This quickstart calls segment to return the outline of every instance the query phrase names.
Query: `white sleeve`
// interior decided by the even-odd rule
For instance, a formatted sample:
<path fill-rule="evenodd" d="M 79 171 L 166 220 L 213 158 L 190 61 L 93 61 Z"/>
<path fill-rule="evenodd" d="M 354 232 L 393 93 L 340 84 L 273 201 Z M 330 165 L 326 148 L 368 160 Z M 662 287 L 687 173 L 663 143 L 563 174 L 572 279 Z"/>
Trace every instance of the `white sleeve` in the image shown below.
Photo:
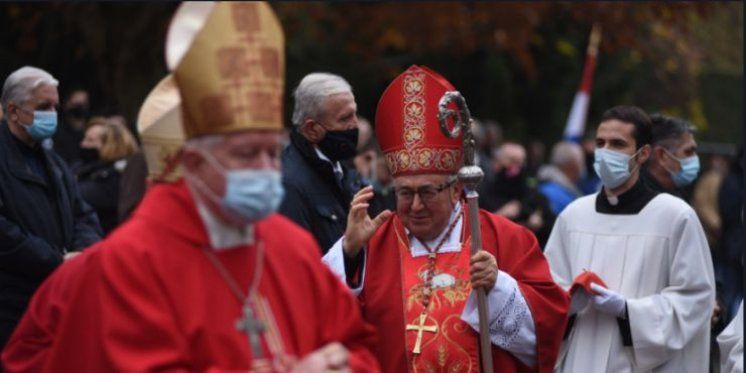
<path fill-rule="evenodd" d="M 345 265 L 344 264 L 344 254 L 342 244 L 344 237 L 343 235 L 322 258 L 322 262 L 347 286 Z M 358 296 L 361 292 L 363 288 L 365 277 L 365 262 L 368 260 L 364 260 L 363 264 L 360 269 L 362 276 L 359 287 L 350 289 L 355 296 Z M 365 248 L 362 248 L 364 257 L 368 255 Z"/>
<path fill-rule="evenodd" d="M 743 372 L 743 322 L 743 303 L 742 301 L 737 314 L 733 319 L 717 338 L 720 349 L 721 372 Z"/>
<path fill-rule="evenodd" d="M 669 266 L 668 285 L 658 293 L 645 297 L 627 300 L 627 308 L 634 356 L 640 370 L 650 370 L 664 363 L 695 338 L 708 338 L 712 311 L 714 307 L 715 285 L 710 251 L 702 228 L 694 212 L 690 208 L 671 223 L 673 252 Z"/>
<path fill-rule="evenodd" d="M 493 344 L 509 352 L 526 365 L 535 368 L 537 355 L 535 326 L 531 312 L 524 297 L 520 291 L 517 281 L 507 273 L 498 270 L 497 282 L 487 295 L 487 300 L 489 312 L 490 338 Z M 476 293 L 472 291 L 460 318 L 469 324 L 475 331 L 479 332 L 479 320 Z"/>

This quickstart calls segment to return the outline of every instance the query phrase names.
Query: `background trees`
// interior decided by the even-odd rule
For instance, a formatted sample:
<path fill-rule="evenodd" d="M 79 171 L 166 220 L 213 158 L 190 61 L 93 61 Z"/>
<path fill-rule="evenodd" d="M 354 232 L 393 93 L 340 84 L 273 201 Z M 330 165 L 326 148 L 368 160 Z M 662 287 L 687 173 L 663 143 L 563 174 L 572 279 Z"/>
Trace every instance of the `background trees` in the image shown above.
<path fill-rule="evenodd" d="M 636 104 L 648 110 L 683 116 L 699 126 L 701 140 L 735 142 L 740 136 L 743 106 L 743 4 L 706 2 L 680 3 L 514 3 L 469 2 L 363 3 L 282 2 L 273 4 L 285 28 L 287 43 L 287 93 L 308 72 L 319 70 L 335 72 L 347 78 L 354 87 L 361 114 L 372 119 L 378 98 L 390 80 L 411 64 L 424 64 L 444 74 L 466 97 L 476 117 L 496 120 L 503 125 L 507 137 L 518 140 L 539 139 L 549 144 L 559 139 L 580 79 L 586 44 L 592 23 L 599 23 L 604 28 L 588 121 L 594 122 L 604 109 L 616 104 Z M 122 112 L 131 122 L 149 89 L 166 73 L 162 50 L 169 21 L 177 4 L 171 3 L 85 3 L 5 4 L 0 7 L 0 72 L 4 76 L 25 63 L 46 68 L 61 79 L 63 93 L 79 85 L 91 90 L 94 109 L 105 112 Z M 287 122 L 292 104 L 288 93 L 285 108 Z"/>

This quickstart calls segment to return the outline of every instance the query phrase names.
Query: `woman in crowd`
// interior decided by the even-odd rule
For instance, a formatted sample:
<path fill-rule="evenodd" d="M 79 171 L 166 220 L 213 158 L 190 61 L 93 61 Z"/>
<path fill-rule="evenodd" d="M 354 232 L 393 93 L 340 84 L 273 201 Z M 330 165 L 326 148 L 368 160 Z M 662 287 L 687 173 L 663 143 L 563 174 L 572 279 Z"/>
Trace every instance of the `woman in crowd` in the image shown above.
<path fill-rule="evenodd" d="M 107 234 L 116 227 L 118 221 L 117 214 L 118 195 L 120 176 L 126 165 L 128 157 L 137 151 L 138 147 L 134 137 L 127 127 L 118 122 L 98 117 L 91 119 L 88 124 L 85 136 L 81 143 L 80 155 L 83 162 L 77 171 L 79 187 L 83 198 L 95 208 L 102 227 Z"/>

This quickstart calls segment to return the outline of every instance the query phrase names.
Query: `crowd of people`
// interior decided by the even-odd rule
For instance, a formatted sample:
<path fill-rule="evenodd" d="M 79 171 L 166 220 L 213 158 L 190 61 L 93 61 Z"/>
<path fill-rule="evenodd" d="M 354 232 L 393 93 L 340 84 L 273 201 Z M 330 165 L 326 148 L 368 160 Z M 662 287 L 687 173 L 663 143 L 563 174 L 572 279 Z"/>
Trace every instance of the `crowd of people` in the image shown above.
<path fill-rule="evenodd" d="M 153 116 L 152 123 L 137 123 L 138 137 L 122 115 L 96 116 L 86 90 L 73 90 L 60 102 L 57 79 L 40 68 L 25 66 L 8 75 L 3 86 L 0 143 L 0 343 L 4 371 L 219 371 L 235 369 L 259 371 L 479 371 L 487 350 L 495 371 L 621 372 L 632 371 L 677 372 L 742 371 L 743 254 L 746 232 L 743 225 L 744 155 L 698 153 L 696 130 L 688 121 L 623 105 L 610 108 L 589 126 L 587 139 L 556 141 L 545 154 L 543 143 L 516 141 L 494 121 L 473 119 L 456 139 L 443 136 L 438 119 L 439 100 L 446 92 L 457 90 L 445 77 L 423 66 L 409 66 L 383 92 L 371 122 L 359 116 L 353 87 L 339 74 L 311 72 L 294 85 L 292 118 L 287 126 L 282 120 L 284 43 L 280 23 L 265 3 L 186 3 L 179 8 L 169 30 L 166 52 L 170 73 L 145 100 L 141 112 Z M 473 192 L 456 177 L 466 157 L 461 135 L 468 129 L 475 138 L 475 160 L 485 177 Z M 179 131 L 169 133 L 169 146 L 141 146 L 138 140 L 164 140 L 142 130 L 177 120 Z M 480 228 L 483 251 L 471 254 L 473 225 Z M 477 191 L 480 211 L 472 215 L 464 197 Z M 479 334 L 486 332 L 491 345 L 480 350 Z M 251 63 L 230 65 L 253 52 Z"/>

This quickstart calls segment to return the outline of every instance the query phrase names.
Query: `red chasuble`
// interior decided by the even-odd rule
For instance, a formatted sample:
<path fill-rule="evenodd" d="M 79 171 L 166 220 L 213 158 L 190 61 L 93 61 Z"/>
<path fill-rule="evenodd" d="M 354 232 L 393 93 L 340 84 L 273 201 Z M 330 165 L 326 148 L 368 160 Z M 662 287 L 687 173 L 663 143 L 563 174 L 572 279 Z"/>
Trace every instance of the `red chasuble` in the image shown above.
<path fill-rule="evenodd" d="M 202 250 L 210 243 L 191 196 L 183 182 L 153 187 L 132 218 L 105 240 L 59 268 L 39 289 L 2 355 L 4 368 L 8 371 L 88 372 L 141 371 L 246 371 L 251 368 L 253 357 L 247 335 L 235 327 L 242 314 L 242 305 Z M 375 342 L 373 329 L 363 321 L 356 301 L 342 283 L 321 263 L 315 242 L 309 234 L 286 219 L 276 214 L 256 225 L 256 239 L 265 245 L 263 271 L 253 309 L 267 328 L 261 339 L 265 360 L 253 367 L 291 362 L 331 342 L 340 341 L 351 353 L 350 363 L 355 371 L 378 371 L 378 364 L 370 351 Z M 214 252 L 245 293 L 255 272 L 256 245 Z"/>
<path fill-rule="evenodd" d="M 478 372 L 479 368 L 478 334 L 459 318 L 470 290 L 468 271 L 470 238 L 468 220 L 462 225 L 462 252 L 438 254 L 433 293 L 426 319 L 421 321 L 423 272 L 427 266 L 427 256 L 411 258 L 406 232 L 398 216 L 394 216 L 382 225 L 369 241 L 364 287 L 360 296 L 364 317 L 376 326 L 381 343 L 376 346 L 376 354 L 384 372 L 433 371 Z M 509 273 L 517 282 L 533 316 L 537 340 L 537 366 L 532 369 L 526 366 L 508 352 L 494 345 L 492 349 L 495 372 L 552 372 L 565 328 L 569 303 L 568 295 L 553 281 L 546 261 L 530 231 L 503 218 L 480 210 L 483 243 L 483 248 L 495 256 L 500 270 Z M 422 331 L 420 355 L 413 352 L 418 336 L 420 325 L 430 329 Z"/>

